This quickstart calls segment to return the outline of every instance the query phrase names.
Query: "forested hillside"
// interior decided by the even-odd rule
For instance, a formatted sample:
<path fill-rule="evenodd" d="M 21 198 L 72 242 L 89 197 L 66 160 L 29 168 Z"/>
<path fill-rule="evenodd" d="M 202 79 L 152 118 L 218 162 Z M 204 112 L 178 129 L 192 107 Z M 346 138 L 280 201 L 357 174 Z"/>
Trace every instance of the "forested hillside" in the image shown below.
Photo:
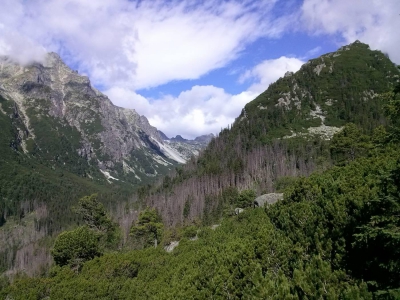
<path fill-rule="evenodd" d="M 99 172 L 92 168 L 74 151 L 73 144 L 68 138 L 73 138 L 75 131 L 67 132 L 59 133 L 60 142 L 49 143 L 47 155 L 51 153 L 60 152 L 64 153 L 63 161 L 68 160 L 74 161 L 62 167 L 62 163 L 35 154 L 25 155 L 21 149 L 21 135 L 29 133 L 22 121 L 17 106 L 0 97 L 1 110 L 0 115 L 0 207 L 0 273 L 4 272 L 13 268 L 24 269 L 28 272 L 37 272 L 40 265 L 48 263 L 49 251 L 48 238 L 80 222 L 80 218 L 71 212 L 71 207 L 76 204 L 78 199 L 89 194 L 98 193 L 100 199 L 110 207 L 114 204 L 127 199 L 132 194 L 132 190 L 122 185 L 111 185 L 105 181 L 94 181 L 82 175 L 91 172 Z M 52 134 L 47 134 L 48 139 Z"/>
<path fill-rule="evenodd" d="M 295 74 L 288 73 L 246 106 L 233 125 L 221 132 L 198 158 L 194 158 L 154 186 L 144 185 L 139 190 L 135 209 L 129 205 L 118 205 L 123 214 L 139 214 L 118 224 L 109 214 L 110 208 L 133 193 L 128 184 L 110 184 L 84 177 L 98 171 L 86 162 L 80 163 L 73 146 L 75 133 L 66 127 L 56 129 L 61 140 L 66 139 L 59 150 L 64 154 L 60 160 L 42 159 L 43 155 L 23 154 L 21 135 L 29 142 L 29 129 L 19 115 L 18 107 L 1 98 L 0 124 L 2 128 L 0 151 L 1 182 L 0 191 L 4 200 L 1 204 L 1 267 L 3 272 L 18 263 L 20 269 L 40 271 L 42 276 L 28 277 L 21 271 L 15 276 L 0 278 L 0 299 L 206 299 L 210 298 L 223 299 L 398 299 L 400 295 L 400 241 L 399 237 L 400 215 L 400 96 L 399 69 L 380 51 L 371 51 L 367 45 L 356 42 L 307 63 Z M 284 192 L 283 201 L 264 207 L 253 207 L 256 195 L 275 191 Z M 55 263 L 51 267 L 38 265 L 51 260 Z M 68 158 L 75 163 L 61 167 Z M 140 212 L 139 205 L 149 206 Z"/>
<path fill-rule="evenodd" d="M 245 106 L 241 114 L 230 128 L 222 130 L 218 137 L 213 140 L 198 159 L 193 159 L 171 176 L 167 176 L 157 188 L 142 188 L 141 195 L 147 202 L 149 206 L 157 207 L 167 224 L 177 224 L 198 218 L 209 221 L 221 217 L 223 210 L 223 191 L 231 187 L 242 189 L 253 189 L 259 194 L 279 190 L 290 178 L 302 175 L 306 176 L 317 170 L 323 171 L 333 164 L 329 139 L 347 123 L 352 122 L 360 128 L 362 133 L 370 134 L 374 127 L 386 124 L 382 108 L 386 103 L 377 95 L 392 89 L 394 85 L 399 79 L 399 71 L 389 58 L 379 51 L 371 51 L 368 45 L 357 41 L 334 52 L 323 55 L 304 64 L 296 74 L 289 73 L 269 86 L 267 90 Z M 189 213 L 184 216 L 183 211 L 189 206 Z"/>
<path fill-rule="evenodd" d="M 163 226 L 159 217 L 154 209 L 144 211 L 132 228 L 132 238 L 137 241 L 147 241 L 147 249 L 103 254 L 101 246 L 107 236 L 115 229 L 101 206 L 96 205 L 93 197 L 84 197 L 80 202 L 87 226 L 60 235 L 54 247 L 53 254 L 57 264 L 45 277 L 35 278 L 19 277 L 10 285 L 3 279 L 2 299 L 229 299 L 399 299 L 400 295 L 400 155 L 398 149 L 400 141 L 400 85 L 393 91 L 379 96 L 386 104 L 385 109 L 389 118 L 388 125 L 374 128 L 370 134 L 362 134 L 355 124 L 348 124 L 332 138 L 331 149 L 335 166 L 322 172 L 317 172 L 308 177 L 299 177 L 286 185 L 283 201 L 261 208 L 247 207 L 244 212 L 233 216 L 226 215 L 219 227 L 193 225 L 185 228 L 180 236 L 180 243 L 171 253 L 167 253 L 159 246 L 154 249 L 153 238 L 168 243 L 172 232 Z M 97 234 L 100 238 L 97 243 L 93 237 Z"/>
<path fill-rule="evenodd" d="M 77 225 L 81 220 L 70 211 L 81 197 L 95 193 L 110 211 L 117 206 L 125 207 L 127 199 L 131 198 L 138 186 L 152 182 L 185 160 L 179 153 L 164 142 L 156 128 L 151 126 L 145 116 L 141 116 L 134 110 L 115 106 L 107 97 L 92 86 L 88 77 L 82 75 L 68 67 L 56 53 L 47 53 L 41 62 L 32 62 L 28 64 L 21 64 L 9 57 L 0 55 L 0 273 L 24 269 L 28 273 L 38 272 L 39 264 L 49 262 L 49 246 L 51 239 L 61 231 Z M 183 149 L 186 155 L 203 147 L 206 143 Z"/>

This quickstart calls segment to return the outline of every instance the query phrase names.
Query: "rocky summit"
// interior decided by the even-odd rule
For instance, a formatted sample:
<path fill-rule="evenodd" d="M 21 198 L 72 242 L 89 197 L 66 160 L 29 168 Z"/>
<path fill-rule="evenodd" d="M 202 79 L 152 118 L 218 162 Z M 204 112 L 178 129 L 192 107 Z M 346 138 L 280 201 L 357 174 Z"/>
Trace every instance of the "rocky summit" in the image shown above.
<path fill-rule="evenodd" d="M 19 65 L 7 57 L 0 57 L 0 112 L 18 121 L 13 123 L 17 133 L 13 137 L 12 145 L 14 150 L 26 155 L 42 159 L 55 168 L 63 168 L 76 173 L 81 176 L 106 180 L 111 183 L 120 180 L 136 184 L 140 184 L 152 177 L 163 174 L 174 168 L 176 164 L 185 162 L 191 155 L 196 154 L 207 143 L 198 143 L 199 147 L 192 150 L 184 148 L 184 153 L 179 152 L 180 147 L 172 147 L 166 142 L 155 127 L 151 126 L 145 116 L 140 116 L 135 110 L 117 107 L 103 94 L 91 85 L 89 78 L 69 68 L 56 53 L 48 53 L 42 63 L 35 63 L 25 66 Z M 76 164 L 80 164 L 77 172 Z"/>

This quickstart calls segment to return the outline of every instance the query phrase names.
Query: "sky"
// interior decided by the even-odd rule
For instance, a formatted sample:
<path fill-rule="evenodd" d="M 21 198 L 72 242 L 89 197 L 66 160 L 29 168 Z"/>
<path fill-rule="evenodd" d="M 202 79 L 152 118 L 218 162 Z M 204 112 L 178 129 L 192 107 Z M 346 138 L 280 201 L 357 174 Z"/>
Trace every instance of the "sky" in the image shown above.
<path fill-rule="evenodd" d="M 67 65 L 90 78 L 92 85 L 108 96 L 115 105 L 134 109 L 149 119 L 150 123 L 171 137 L 179 134 L 186 138 L 212 133 L 216 134 L 234 122 L 245 105 L 266 89 L 272 83 L 289 71 L 297 71 L 306 61 L 358 40 L 388 54 L 394 63 L 400 64 L 400 1 L 396 0 L 232 0 L 164 0 L 95 0 L 91 1 L 71 0 L 0 0 L 0 55 L 8 55 L 21 64 L 42 60 L 46 52 L 57 52 Z"/>

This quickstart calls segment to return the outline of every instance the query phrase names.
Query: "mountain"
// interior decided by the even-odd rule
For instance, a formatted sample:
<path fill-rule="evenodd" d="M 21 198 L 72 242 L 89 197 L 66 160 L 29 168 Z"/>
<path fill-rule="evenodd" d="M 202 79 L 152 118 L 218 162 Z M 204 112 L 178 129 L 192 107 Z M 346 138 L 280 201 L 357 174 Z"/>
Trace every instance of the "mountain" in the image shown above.
<path fill-rule="evenodd" d="M 273 192 L 280 189 L 297 176 L 306 176 L 317 170 L 323 171 L 333 165 L 334 159 L 331 154 L 330 141 L 334 133 L 339 132 L 345 124 L 352 122 L 366 133 L 370 133 L 376 126 L 387 123 L 382 110 L 385 103 L 378 95 L 392 90 L 395 83 L 399 81 L 399 71 L 389 58 L 379 51 L 372 51 L 367 45 L 357 41 L 334 52 L 323 55 L 304 64 L 298 72 L 294 73 L 289 72 L 269 86 L 267 90 L 245 106 L 231 128 L 226 128 L 214 139 L 197 159 L 191 161 L 172 177 L 166 177 L 161 185 L 148 193 L 147 200 L 148 205 L 156 207 L 162 214 L 168 224 L 180 224 L 200 217 L 208 222 L 218 219 L 222 215 L 227 199 L 222 196 L 232 187 L 239 190 L 251 188 L 259 194 Z"/>
<path fill-rule="evenodd" d="M 230 209 L 231 200 L 240 190 L 253 189 L 258 194 L 280 191 L 291 183 L 295 177 L 308 175 L 315 171 L 323 172 L 336 162 L 331 150 L 331 135 L 341 130 L 346 123 L 353 122 L 364 133 L 370 134 L 375 127 L 386 122 L 382 109 L 386 103 L 377 95 L 393 89 L 393 84 L 399 81 L 399 72 L 392 62 L 380 51 L 373 51 L 365 44 L 355 42 L 336 51 L 309 61 L 297 73 L 289 73 L 269 86 L 267 90 L 246 106 L 230 128 L 224 129 L 216 138 L 212 138 L 206 149 L 197 158 L 193 156 L 196 144 L 208 138 L 200 137 L 192 141 L 177 142 L 166 140 L 162 134 L 134 111 L 116 107 L 103 95 L 91 86 L 87 77 L 81 76 L 67 67 L 56 54 L 48 54 L 45 63 L 20 66 L 3 57 L 0 64 L 0 177 L 0 270 L 4 271 L 15 265 L 20 269 L 35 267 L 30 265 L 39 261 L 37 255 L 49 258 L 49 237 L 83 221 L 71 213 L 71 207 L 83 196 L 98 192 L 99 198 L 110 209 L 121 203 L 118 209 L 122 215 L 134 212 L 139 208 L 139 201 L 133 210 L 122 202 L 132 197 L 132 184 L 141 185 L 137 195 L 146 205 L 157 208 L 167 226 L 186 224 L 201 219 L 204 224 L 216 221 Z M 152 187 L 145 183 L 171 169 L 173 173 L 163 178 L 160 184 Z M 128 234 L 132 219 L 125 223 Z M 177 169 L 177 161 L 188 162 Z"/>
<path fill-rule="evenodd" d="M 169 139 L 162 131 L 158 130 L 158 132 L 163 140 L 169 140 Z"/>
<path fill-rule="evenodd" d="M 195 138 L 194 140 L 195 142 L 206 143 L 208 144 L 211 140 L 215 137 L 214 134 L 210 133 L 212 134 L 202 135 L 200 136 Z"/>
<path fill-rule="evenodd" d="M 21 127 L 17 128 L 19 133 L 14 149 L 23 153 L 51 161 L 54 166 L 65 168 L 76 173 L 74 163 L 79 161 L 81 169 L 79 175 L 87 177 L 102 177 L 111 182 L 122 180 L 135 184 L 145 182 L 151 177 L 164 174 L 178 163 L 185 163 L 184 159 L 164 142 L 162 137 L 156 128 L 150 125 L 146 117 L 140 115 L 134 110 L 114 106 L 107 97 L 91 86 L 89 79 L 66 66 L 57 54 L 49 53 L 43 64 L 35 63 L 28 66 L 20 66 L 5 56 L 0 59 L 0 95 L 3 100 L 1 112 L 9 115 L 13 109 L 14 116 L 21 119 Z M 94 165 L 102 174 L 91 169 Z M 60 146 L 60 140 L 66 145 Z"/>
<path fill-rule="evenodd" d="M 202 150 L 204 150 L 214 137 L 215 137 L 213 133 L 209 134 L 200 136 L 192 140 L 186 139 L 179 135 L 175 137 L 169 139 L 166 135 L 161 132 L 159 133 L 164 136 L 164 141 L 168 143 L 168 145 L 181 155 L 186 161 L 190 160 L 192 156 L 199 156 Z"/>
<path fill-rule="evenodd" d="M 193 156 L 186 165 L 176 168 L 174 176 L 166 176 L 158 186 L 142 186 L 138 194 L 151 208 L 142 209 L 133 223 L 131 218 L 127 225 L 132 245 L 143 250 L 121 249 L 118 239 L 119 230 L 95 195 L 83 198 L 76 210 L 84 213 L 84 219 L 76 220 L 81 226 L 60 234 L 54 243 L 45 238 L 48 234 L 42 221 L 50 215 L 45 206 L 36 205 L 35 212 L 26 214 L 21 209 L 18 224 L 2 219 L 0 234 L 0 266 L 2 270 L 9 262 L 18 261 L 20 271 L 47 255 L 42 246 L 54 247 L 53 256 L 56 266 L 42 276 L 33 278 L 18 275 L 11 284 L 6 278 L 0 278 L 0 299 L 42 298 L 67 299 L 149 298 L 166 299 L 210 298 L 299 299 L 398 299 L 400 294 L 399 218 L 400 210 L 400 155 L 398 150 L 400 138 L 400 73 L 385 55 L 357 41 L 338 50 L 310 61 L 295 73 L 288 73 L 246 106 L 231 128 L 224 129 L 197 158 Z M 44 169 L 56 176 L 51 180 L 61 188 L 55 192 L 62 198 L 67 181 L 72 194 L 80 187 L 95 182 L 68 172 L 61 174 L 20 152 L 21 135 L 31 135 L 19 116 L 19 110 L 14 106 L 5 114 L 0 114 L 1 138 L 14 137 L 1 145 L 0 166 L 14 179 L 22 169 L 29 175 L 22 185 L 12 185 L 23 191 L 32 187 Z M 42 237 L 41 242 L 13 255 L 1 252 L 10 240 L 10 232 L 28 241 Z M 272 191 L 285 192 L 282 200 L 262 208 L 254 206 L 255 195 Z M 4 174 L 0 174 L 1 210 L 12 207 L 11 193 L 5 193 Z M 54 189 L 38 189 L 50 199 Z M 132 210 L 128 204 L 118 208 L 126 214 Z M 21 230 L 21 223 L 29 223 L 31 231 Z M 75 178 L 83 179 L 79 185 L 73 185 Z M 116 184 L 106 184 L 110 189 L 120 187 Z M 21 200 L 17 205 L 26 206 Z"/>
<path fill-rule="evenodd" d="M 22 66 L 16 63 L 9 57 L 0 57 L 0 234 L 0 272 L 14 266 L 27 269 L 32 268 L 32 263 L 42 261 L 33 255 L 33 248 L 41 249 L 36 242 L 46 237 L 56 235 L 59 231 L 81 222 L 71 210 L 79 198 L 97 192 L 100 200 L 111 208 L 132 197 L 135 188 L 150 183 L 186 161 L 184 157 L 167 143 L 157 129 L 150 125 L 146 117 L 138 114 L 135 110 L 118 107 L 112 104 L 108 98 L 92 86 L 88 77 L 80 75 L 65 64 L 57 54 L 49 52 L 42 63 L 34 63 Z M 48 257 L 48 251 L 43 255 Z"/>
<path fill-rule="evenodd" d="M 171 141 L 178 142 L 184 142 L 188 141 L 181 136 L 182 135 L 177 135 L 177 136 L 170 139 Z"/>

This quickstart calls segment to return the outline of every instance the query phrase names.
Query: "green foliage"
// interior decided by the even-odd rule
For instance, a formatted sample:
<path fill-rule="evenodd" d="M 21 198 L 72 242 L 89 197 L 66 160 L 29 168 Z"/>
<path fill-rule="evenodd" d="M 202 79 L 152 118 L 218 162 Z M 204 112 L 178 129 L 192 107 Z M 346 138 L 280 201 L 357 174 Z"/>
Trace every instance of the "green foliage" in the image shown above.
<path fill-rule="evenodd" d="M 189 214 L 190 214 L 191 202 L 192 201 L 191 197 L 187 197 L 189 198 L 185 201 L 185 203 L 183 211 L 183 216 L 185 219 L 188 218 Z"/>
<path fill-rule="evenodd" d="M 242 213 L 242 218 L 227 218 L 216 231 L 204 228 L 196 241 L 181 240 L 180 244 L 171 254 L 159 249 L 152 248 L 124 253 L 110 253 L 86 262 L 80 272 L 76 274 L 67 268 L 55 268 L 50 277 L 37 280 L 17 280 L 11 287 L 7 287 L 0 295 L 9 296 L 17 299 L 27 294 L 28 286 L 32 297 L 42 295 L 44 290 L 51 299 L 107 299 L 111 298 L 124 299 L 227 299 L 297 299 L 301 298 L 316 299 L 371 299 L 371 294 L 367 291 L 365 283 L 353 279 L 344 271 L 335 269 L 323 256 L 307 254 L 307 245 L 302 242 L 294 243 L 283 231 L 277 230 L 264 209 L 254 209 Z"/>
<path fill-rule="evenodd" d="M 183 228 L 182 237 L 187 238 L 194 238 L 197 234 L 198 228 L 196 226 L 192 225 Z"/>
<path fill-rule="evenodd" d="M 369 202 L 363 211 L 364 223 L 358 227 L 358 232 L 355 236 L 355 241 L 353 244 L 359 264 L 354 264 L 357 270 L 364 278 L 375 282 L 378 288 L 386 287 L 392 289 L 397 289 L 400 281 L 400 159 L 394 168 L 380 176 L 380 191 L 377 197 Z"/>
<path fill-rule="evenodd" d="M 115 248 L 121 238 L 121 234 L 120 230 L 117 225 L 113 222 L 108 214 L 105 209 L 102 203 L 97 200 L 98 196 L 97 194 L 91 194 L 93 195 L 83 197 L 79 200 L 78 205 L 76 209 L 77 213 L 81 215 L 86 225 L 93 230 L 95 230 L 101 238 L 101 244 L 106 248 Z"/>
<path fill-rule="evenodd" d="M 91 194 L 93 195 L 83 197 L 79 200 L 78 205 L 77 212 L 82 215 L 83 219 L 88 227 L 90 228 L 104 233 L 115 230 L 115 225 L 107 214 L 107 213 L 102 203 L 97 200 L 97 194 Z"/>
<path fill-rule="evenodd" d="M 154 245 L 156 247 L 159 242 L 160 242 L 162 238 L 163 228 L 164 228 L 161 217 L 156 210 L 151 208 L 147 208 L 139 214 L 139 217 L 135 225 L 131 229 L 131 234 L 134 238 L 137 244 L 143 247 L 149 247 Z"/>
<path fill-rule="evenodd" d="M 81 226 L 74 230 L 62 232 L 56 239 L 52 253 L 55 263 L 60 266 L 69 265 L 74 266 L 78 266 L 84 262 L 88 260 L 92 259 L 97 256 L 101 255 L 99 247 L 98 237 L 95 232 L 91 230 L 85 226 Z"/>
<path fill-rule="evenodd" d="M 348 162 L 354 160 L 359 157 L 365 156 L 365 155 L 372 146 L 370 143 L 370 137 L 361 133 L 361 131 L 355 124 L 349 123 L 338 133 L 333 136 L 331 143 L 331 148 L 332 156 L 339 164 Z"/>
<path fill-rule="evenodd" d="M 252 190 L 243 190 L 239 195 L 236 202 L 237 207 L 241 208 L 245 208 L 253 206 L 255 198 L 256 198 L 256 193 Z"/>
<path fill-rule="evenodd" d="M 282 192 L 287 188 L 293 184 L 296 180 L 298 178 L 294 177 L 290 177 L 286 176 L 285 177 L 281 177 L 277 179 L 275 183 L 275 187 L 276 191 L 281 192 Z"/>
<path fill-rule="evenodd" d="M 386 103 L 385 110 L 386 115 L 390 118 L 391 122 L 390 127 L 390 137 L 392 140 L 397 142 L 400 141 L 400 87 L 400 83 L 398 83 L 394 90 L 390 92 L 380 95 L 380 99 Z"/>

